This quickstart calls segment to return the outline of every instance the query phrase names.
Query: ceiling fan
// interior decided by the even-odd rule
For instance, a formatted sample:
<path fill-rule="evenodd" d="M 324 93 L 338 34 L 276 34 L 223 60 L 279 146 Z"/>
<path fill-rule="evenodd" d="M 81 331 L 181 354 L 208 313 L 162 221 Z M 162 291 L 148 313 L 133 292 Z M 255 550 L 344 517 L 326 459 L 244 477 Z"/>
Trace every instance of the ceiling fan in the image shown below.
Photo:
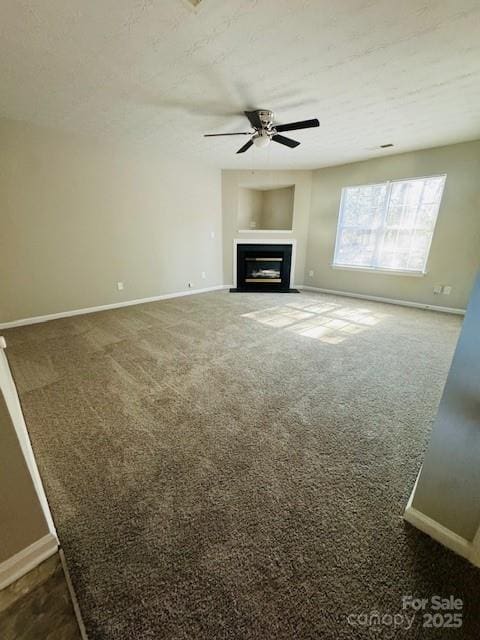
<path fill-rule="evenodd" d="M 204 137 L 247 135 L 252 138 L 235 153 L 243 153 L 249 149 L 252 145 L 259 147 L 267 147 L 273 139 L 273 141 L 291 148 L 296 147 L 301 143 L 290 138 L 280 135 L 280 132 L 316 127 L 320 126 L 318 119 L 313 119 L 285 124 L 273 124 L 274 112 L 269 110 L 260 109 L 244 112 L 254 130 L 254 131 L 234 133 L 204 134 Z"/>

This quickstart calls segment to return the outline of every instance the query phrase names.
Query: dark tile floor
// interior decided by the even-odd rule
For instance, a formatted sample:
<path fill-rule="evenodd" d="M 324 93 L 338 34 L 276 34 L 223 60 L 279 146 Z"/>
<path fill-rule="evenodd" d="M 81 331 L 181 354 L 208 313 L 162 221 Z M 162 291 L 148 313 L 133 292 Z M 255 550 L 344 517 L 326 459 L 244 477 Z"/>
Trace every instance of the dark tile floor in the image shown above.
<path fill-rule="evenodd" d="M 81 640 L 81 636 L 75 615 L 59 554 L 57 553 L 36 568 L 0 592 L 0 640 Z"/>

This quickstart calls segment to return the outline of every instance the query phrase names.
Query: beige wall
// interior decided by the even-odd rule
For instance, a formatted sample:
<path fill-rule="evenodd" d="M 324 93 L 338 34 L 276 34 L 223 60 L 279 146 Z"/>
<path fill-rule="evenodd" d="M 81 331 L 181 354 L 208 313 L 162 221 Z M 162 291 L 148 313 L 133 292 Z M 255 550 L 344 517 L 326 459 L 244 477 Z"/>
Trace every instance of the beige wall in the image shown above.
<path fill-rule="evenodd" d="M 0 119 L 0 323 L 18 319 L 187 290 L 189 280 L 198 288 L 231 283 L 233 238 L 293 238 L 297 240 L 296 283 L 319 287 L 460 308 L 465 307 L 480 256 L 480 142 L 466 143 L 313 171 L 223 171 L 221 183 L 219 171 L 175 159 L 169 153 L 146 151 L 106 143 Z M 419 278 L 336 270 L 330 267 L 333 256 L 340 194 L 342 186 L 447 172 L 445 192 L 432 247 L 427 276 Z M 295 186 L 293 228 L 291 233 L 239 233 L 238 208 L 241 188 L 282 190 L 290 184 Z M 434 296 L 434 284 L 449 284 L 454 288 L 450 296 Z M 117 281 L 125 282 L 124 291 L 117 291 Z"/>
<path fill-rule="evenodd" d="M 307 256 L 305 284 L 321 288 L 358 293 L 456 308 L 465 308 L 480 260 L 480 141 L 392 156 L 314 171 L 312 182 L 312 197 Z M 341 189 L 345 186 L 366 184 L 396 179 L 430 175 L 447 173 L 445 189 L 427 267 L 428 273 L 423 277 L 399 276 L 332 269 Z M 434 295 L 433 288 L 436 284 L 451 285 L 453 289 L 451 296 Z M 308 277 L 309 269 L 314 271 L 314 277 Z"/>
<path fill-rule="evenodd" d="M 241 229 L 245 229 L 262 228 L 263 193 L 259 190 L 244 188 L 240 188 L 238 195 L 238 227 Z"/>
<path fill-rule="evenodd" d="M 311 171 L 303 171 L 223 170 L 222 175 L 222 199 L 223 221 L 223 258 L 224 284 L 231 284 L 233 280 L 233 240 L 237 238 L 247 241 L 251 239 L 274 239 L 280 242 L 289 239 L 295 239 L 297 243 L 295 273 L 295 284 L 303 284 L 311 193 Z M 261 188 L 279 189 L 289 185 L 294 185 L 293 219 L 292 231 L 284 233 L 261 233 L 257 232 L 243 233 L 239 232 L 238 213 L 239 193 L 242 188 L 246 187 L 252 189 Z"/>
<path fill-rule="evenodd" d="M 44 516 L 29 472 L 2 392 L 0 391 L 0 537 L 0 563 L 6 560 L 40 539 L 48 533 L 48 527 Z"/>
<path fill-rule="evenodd" d="M 294 187 L 285 187 L 277 189 L 271 189 L 263 191 L 263 199 L 262 228 L 266 229 L 281 230 L 287 230 L 292 229 L 294 198 Z"/>
<path fill-rule="evenodd" d="M 141 151 L 0 119 L 0 322 L 187 290 L 187 282 L 192 280 L 196 288 L 222 284 L 221 184 L 220 171 L 174 160 L 169 150 Z M 117 281 L 124 281 L 125 290 L 117 291 Z M 206 279 L 201 279 L 201 271 L 206 272 Z"/>
<path fill-rule="evenodd" d="M 433 429 L 431 439 L 412 501 L 412 507 L 471 542 L 480 526 L 480 319 L 480 278 L 479 274 L 467 311 Z"/>

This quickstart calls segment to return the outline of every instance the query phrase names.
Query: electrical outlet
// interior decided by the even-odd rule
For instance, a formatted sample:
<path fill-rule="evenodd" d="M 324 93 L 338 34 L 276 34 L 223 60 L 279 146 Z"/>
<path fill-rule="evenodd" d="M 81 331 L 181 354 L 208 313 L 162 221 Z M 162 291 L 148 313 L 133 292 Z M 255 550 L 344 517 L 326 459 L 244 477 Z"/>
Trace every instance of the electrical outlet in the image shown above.
<path fill-rule="evenodd" d="M 211 239 L 214 239 L 215 237 L 215 231 L 211 231 L 210 234 Z"/>
<path fill-rule="evenodd" d="M 309 277 L 313 277 L 314 275 L 314 270 L 310 270 L 309 273 Z"/>
<path fill-rule="evenodd" d="M 194 283 L 192 282 L 188 282 L 187 284 L 188 288 L 192 288 L 194 287 Z"/>
<path fill-rule="evenodd" d="M 201 273 L 201 277 L 202 279 L 206 279 L 206 272 L 202 271 Z"/>
<path fill-rule="evenodd" d="M 118 291 L 120 291 L 124 290 L 124 283 L 119 281 L 118 283 L 117 281 L 117 287 Z"/>
<path fill-rule="evenodd" d="M 446 295 L 450 295 L 452 291 L 452 286 L 447 285 L 449 286 L 443 286 L 443 294 Z"/>
<path fill-rule="evenodd" d="M 442 293 L 443 287 L 442 285 L 435 285 L 433 289 L 434 294 L 437 295 Z"/>

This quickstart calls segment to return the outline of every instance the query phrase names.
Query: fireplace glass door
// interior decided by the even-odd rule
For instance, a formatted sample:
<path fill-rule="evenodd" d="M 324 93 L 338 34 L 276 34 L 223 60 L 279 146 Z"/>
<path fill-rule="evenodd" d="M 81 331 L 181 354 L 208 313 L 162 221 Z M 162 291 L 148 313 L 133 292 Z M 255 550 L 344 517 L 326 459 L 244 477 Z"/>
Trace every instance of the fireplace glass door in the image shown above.
<path fill-rule="evenodd" d="M 282 283 L 282 269 L 283 257 L 245 257 L 245 282 L 253 284 L 256 283 Z"/>

